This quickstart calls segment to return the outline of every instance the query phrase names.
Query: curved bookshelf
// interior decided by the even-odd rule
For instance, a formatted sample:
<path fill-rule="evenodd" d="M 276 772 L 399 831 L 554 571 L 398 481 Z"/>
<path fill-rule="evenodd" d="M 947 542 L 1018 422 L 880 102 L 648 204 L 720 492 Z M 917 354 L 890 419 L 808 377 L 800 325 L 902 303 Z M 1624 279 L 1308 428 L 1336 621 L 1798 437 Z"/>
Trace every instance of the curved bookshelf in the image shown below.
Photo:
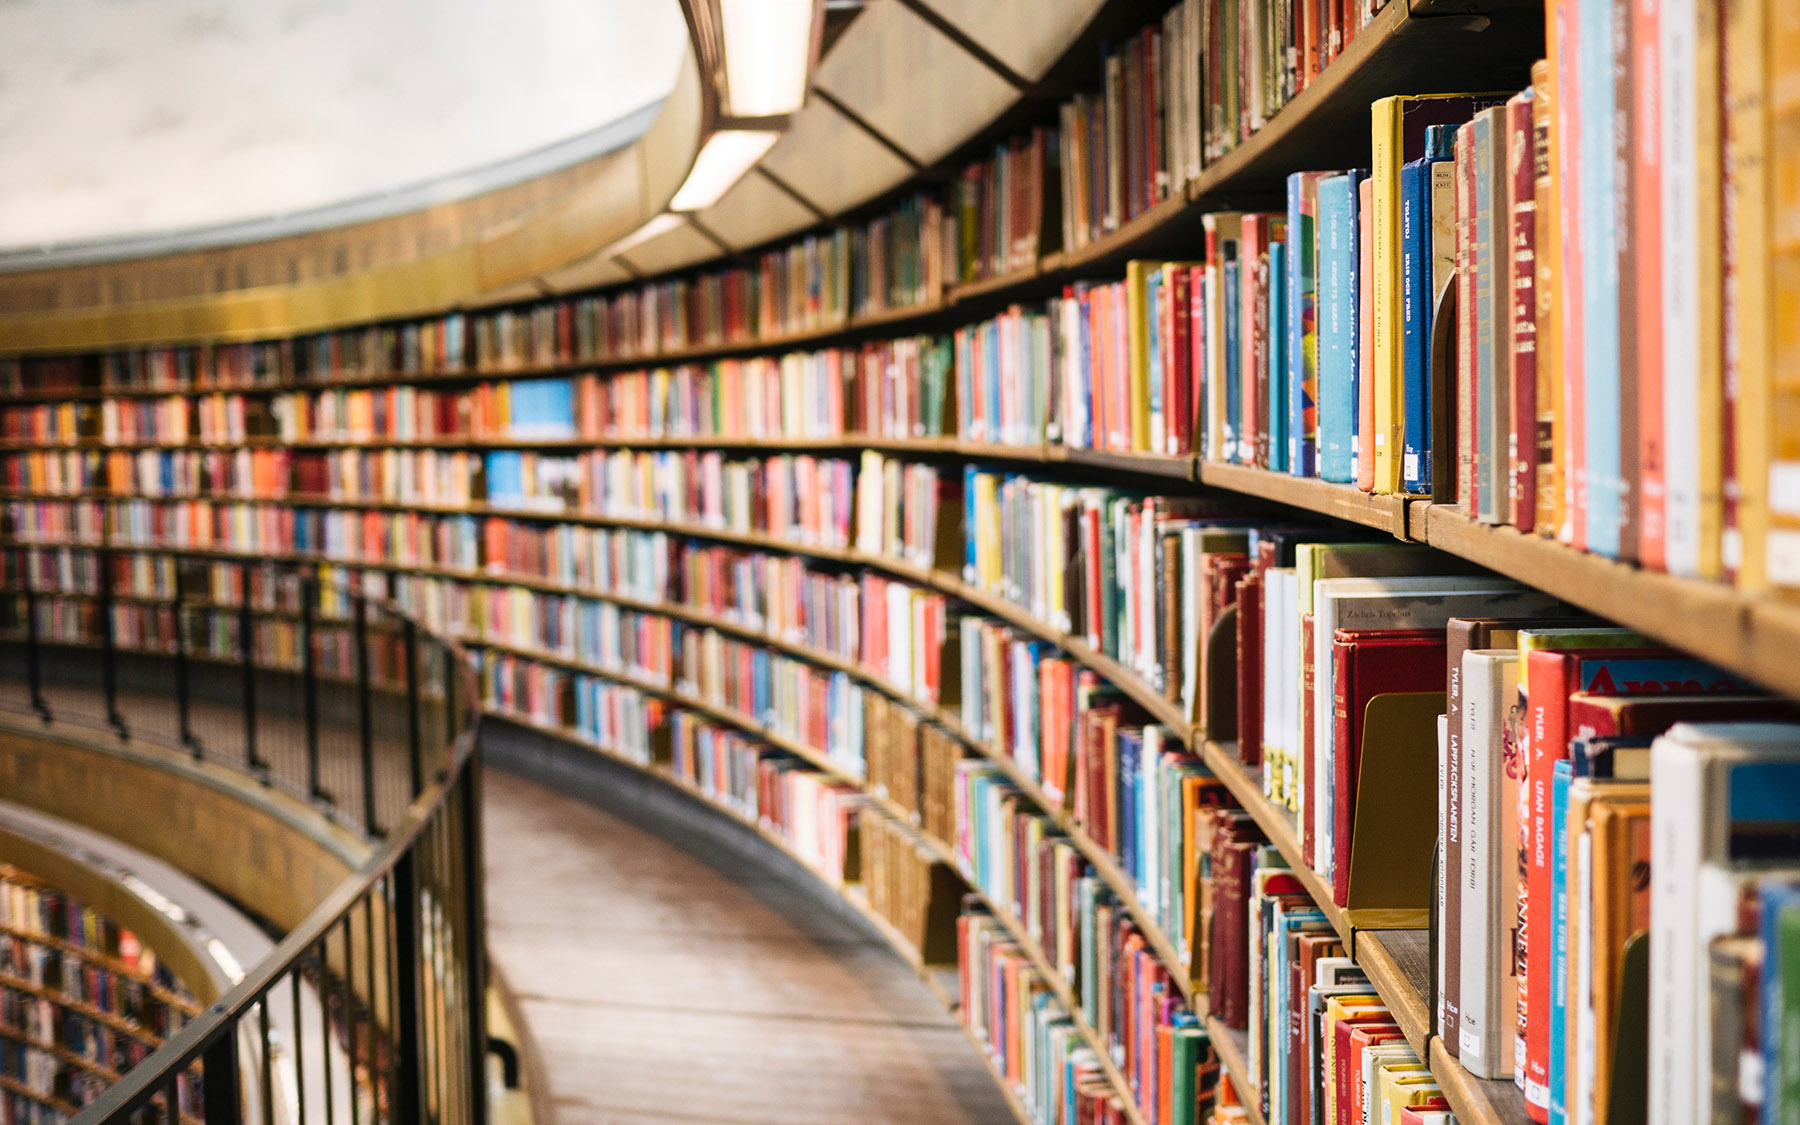
<path fill-rule="evenodd" d="M 1248 141 L 1225 153 L 1173 196 L 1091 243 L 1039 255 L 1027 268 L 949 287 L 931 300 L 803 330 L 629 355 L 233 386 L 84 388 L 72 396 L 91 399 L 232 393 L 263 394 L 405 384 L 456 386 L 487 380 L 630 370 L 841 344 L 966 322 L 1011 302 L 1045 296 L 1075 277 L 1119 271 L 1128 258 L 1191 249 L 1203 210 L 1272 201 L 1287 171 L 1367 162 L 1369 102 L 1385 94 L 1470 86 L 1499 73 L 1499 85 L 1523 86 L 1525 69 L 1497 66 L 1494 59 L 1529 60 L 1535 15 L 1517 12 L 1428 14 L 1422 6 L 1389 3 L 1351 40 L 1345 51 Z M 1422 544 L 1520 581 L 1793 695 L 1800 695 L 1800 607 L 1743 594 L 1726 585 L 1648 572 L 1505 528 L 1485 525 L 1429 498 L 1369 495 L 1347 486 L 1184 456 L 1085 449 L 1057 444 L 1003 445 L 955 437 L 891 438 L 854 434 L 802 437 L 669 434 L 542 440 L 503 437 L 414 440 L 311 438 L 284 447 L 303 449 L 717 449 L 750 453 L 864 450 L 1127 478 L 1145 491 L 1217 490 Z M 216 495 L 177 497 L 9 492 L 12 499 L 182 500 L 481 516 L 653 531 L 874 570 L 936 592 L 1051 645 L 1131 698 L 1214 771 L 1290 864 L 1395 1014 L 1412 1046 L 1430 1065 L 1462 1122 L 1522 1123 L 1525 1110 L 1511 1084 L 1473 1079 L 1431 1039 L 1424 998 L 1429 992 L 1419 936 L 1411 931 L 1356 931 L 1301 855 L 1290 814 L 1264 797 L 1259 776 L 1240 765 L 1233 745 L 1206 740 L 1174 705 L 1131 669 L 1010 602 L 949 572 L 847 546 L 792 541 L 766 532 L 641 516 L 299 495 L 253 498 Z M 956 716 L 891 684 L 856 661 L 675 603 L 648 602 L 523 574 L 312 554 L 284 558 L 586 598 L 711 628 L 851 678 L 899 702 L 991 763 L 1070 840 L 1131 915 L 1199 1015 L 1205 1010 L 1173 943 L 1144 908 L 1122 866 L 1004 752 L 970 736 Z M 472 644 L 619 683 L 755 736 L 833 776 L 854 781 L 829 757 L 746 716 L 626 672 L 590 665 L 562 653 L 471 638 Z M 1256 1113 L 1244 1034 L 1207 1017 L 1221 1062 Z M 46 445 L 12 440 L 5 450 L 284 448 L 272 438 L 218 444 Z M 244 550 L 117 544 L 110 549 L 246 560 L 268 556 Z M 1007 910 L 987 904 L 1046 978 L 1068 990 Z M 659 780 L 711 800 L 673 773 L 593 747 Z M 576 733 L 495 709 L 494 713 L 591 747 Z M 882 814 L 906 822 L 905 811 L 858 782 Z M 1116 1090 L 1123 1081 L 1091 1028 L 1080 1029 L 1109 1067 Z M 70 392 L 25 393 L 18 401 L 67 399 Z M 844 898 L 883 928 L 857 895 Z M 751 828 L 793 855 L 777 837 Z"/>

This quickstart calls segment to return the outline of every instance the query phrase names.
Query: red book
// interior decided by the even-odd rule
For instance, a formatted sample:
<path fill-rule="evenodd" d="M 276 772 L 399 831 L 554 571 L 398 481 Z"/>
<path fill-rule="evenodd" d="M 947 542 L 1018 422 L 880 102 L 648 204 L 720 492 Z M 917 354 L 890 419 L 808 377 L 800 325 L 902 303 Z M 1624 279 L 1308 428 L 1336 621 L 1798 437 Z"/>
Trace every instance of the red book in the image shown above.
<path fill-rule="evenodd" d="M 1662 333 L 1657 330 L 1662 314 L 1662 282 L 1661 145 L 1655 141 L 1659 130 L 1660 92 L 1659 4 L 1654 0 L 1631 0 L 1629 45 L 1633 56 L 1621 71 L 1629 76 L 1631 132 L 1639 139 L 1624 150 L 1631 161 L 1630 229 L 1619 245 L 1629 247 L 1636 260 L 1621 282 L 1634 291 L 1636 311 L 1635 325 L 1622 324 L 1622 331 L 1633 331 L 1638 375 L 1636 383 L 1637 481 L 1631 492 L 1637 517 L 1637 558 L 1647 569 L 1666 570 L 1664 423 Z M 1628 104 L 1621 101 L 1616 112 L 1625 112 Z"/>
<path fill-rule="evenodd" d="M 1532 160 L 1513 159 L 1508 170 L 1510 238 L 1509 301 L 1511 351 L 1511 420 L 1508 455 L 1510 464 L 1507 521 L 1522 531 L 1530 532 L 1535 524 L 1537 463 L 1537 389 L 1535 268 L 1536 218 L 1535 210 L 1536 170 Z M 1505 107 L 1508 152 L 1524 154 L 1532 151 L 1533 122 L 1530 90 L 1509 99 Z"/>
<path fill-rule="evenodd" d="M 1407 630 L 1363 631 L 1339 630 L 1335 632 L 1332 655 L 1335 683 L 1334 763 L 1333 900 L 1339 906 L 1346 906 L 1350 871 L 1351 842 L 1362 750 L 1363 725 L 1369 700 L 1383 693 L 1442 691 L 1447 642 L 1443 630 Z"/>
<path fill-rule="evenodd" d="M 1192 451 L 1193 417 L 1193 388 L 1190 271 L 1188 267 L 1176 265 L 1166 269 L 1162 291 L 1169 312 L 1168 329 L 1162 338 L 1165 342 L 1162 352 L 1168 372 L 1165 394 L 1165 409 L 1169 434 L 1167 452 L 1176 455 L 1186 454 Z"/>
<path fill-rule="evenodd" d="M 1263 603 L 1261 570 L 1253 569 L 1237 583 L 1238 688 L 1237 709 L 1238 758 L 1247 767 L 1259 767 L 1262 761 L 1261 746 L 1263 713 L 1261 672 L 1263 663 L 1262 655 Z"/>
<path fill-rule="evenodd" d="M 1228 1027 L 1243 1029 L 1247 1027 L 1248 1002 L 1248 908 L 1254 853 L 1263 841 L 1261 834 L 1247 814 L 1226 819 L 1215 839 L 1212 860 L 1214 891 L 1209 978 L 1212 988 L 1209 999 L 1212 1012 Z"/>
<path fill-rule="evenodd" d="M 1660 734 L 1679 722 L 1735 721 L 1794 721 L 1800 717 L 1800 704 L 1778 697 L 1759 694 L 1718 694 L 1612 695 L 1578 692 L 1568 698 L 1566 717 L 1569 739 L 1645 734 Z"/>
<path fill-rule="evenodd" d="M 1336 1099 L 1340 1121 L 1359 1123 L 1363 1120 L 1359 1113 L 1352 1113 L 1353 1099 L 1361 1089 L 1360 1070 L 1352 1060 L 1352 1044 L 1358 1033 L 1362 1033 L 1360 1045 L 1366 1046 L 1371 1035 L 1387 1038 L 1399 1037 L 1401 1033 L 1390 1012 L 1383 1012 L 1337 1021 L 1334 1032 L 1335 1041 L 1334 1074 L 1330 1077 L 1336 1087 Z"/>

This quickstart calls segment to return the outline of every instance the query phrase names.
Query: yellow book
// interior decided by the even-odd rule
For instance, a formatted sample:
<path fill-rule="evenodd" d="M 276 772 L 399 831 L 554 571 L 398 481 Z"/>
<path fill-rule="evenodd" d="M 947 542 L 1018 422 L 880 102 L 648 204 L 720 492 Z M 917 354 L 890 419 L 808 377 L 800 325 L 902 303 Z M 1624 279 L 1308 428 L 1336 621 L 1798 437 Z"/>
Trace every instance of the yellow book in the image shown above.
<path fill-rule="evenodd" d="M 1772 315 L 1768 318 L 1771 408 L 1762 415 L 1772 427 L 1770 468 L 1764 480 L 1747 480 L 1748 491 L 1759 492 L 1765 480 L 1768 527 L 1764 568 L 1770 585 L 1788 591 L 1800 590 L 1800 9 L 1789 3 L 1765 6 L 1769 25 L 1762 39 L 1770 61 L 1767 89 L 1768 138 L 1766 183 L 1771 185 L 1768 234 Z"/>
<path fill-rule="evenodd" d="M 1392 1074 L 1384 1092 L 1381 1104 L 1382 1117 L 1377 1119 L 1384 1125 L 1401 1125 L 1401 1111 L 1408 1107 L 1418 1105 L 1442 1095 L 1442 1090 L 1435 1077 L 1421 1064 L 1417 1071 L 1403 1072 L 1396 1071 Z"/>
<path fill-rule="evenodd" d="M 1734 312 L 1726 326 L 1727 338 L 1735 340 L 1735 399 L 1731 437 L 1734 443 L 1736 488 L 1725 497 L 1728 507 L 1735 498 L 1735 520 L 1728 520 L 1723 539 L 1724 564 L 1746 590 L 1761 590 L 1771 585 L 1767 558 L 1769 511 L 1764 487 L 1771 467 L 1773 386 L 1772 360 L 1774 303 L 1770 169 L 1775 154 L 1769 140 L 1772 4 L 1747 0 L 1730 0 L 1724 5 L 1726 70 L 1727 158 L 1732 171 L 1729 181 L 1727 244 L 1734 247 L 1733 264 L 1736 286 Z"/>
<path fill-rule="evenodd" d="M 1401 227 L 1401 166 L 1423 155 L 1424 133 L 1429 125 L 1467 122 L 1477 110 L 1502 103 L 1511 95 L 1444 94 L 1387 97 L 1373 103 L 1371 136 L 1372 358 L 1368 374 L 1373 405 L 1374 493 L 1390 494 L 1400 490 L 1404 426 L 1403 309 L 1399 238 Z"/>
<path fill-rule="evenodd" d="M 1389 1010 L 1376 993 L 1333 997 L 1328 1000 L 1322 1021 L 1320 1075 L 1331 1076 L 1336 1073 L 1336 1026 L 1343 1020 L 1365 1015 L 1376 1015 Z M 1324 1121 L 1336 1121 L 1340 1118 L 1337 1109 L 1337 1083 L 1328 1079 L 1323 1082 L 1325 1107 Z"/>
<path fill-rule="evenodd" d="M 1148 277 L 1161 263 L 1144 260 L 1132 260 L 1127 263 L 1126 290 L 1129 447 L 1135 451 L 1150 451 L 1151 405 L 1149 355 L 1149 319 L 1155 312 L 1149 308 Z"/>

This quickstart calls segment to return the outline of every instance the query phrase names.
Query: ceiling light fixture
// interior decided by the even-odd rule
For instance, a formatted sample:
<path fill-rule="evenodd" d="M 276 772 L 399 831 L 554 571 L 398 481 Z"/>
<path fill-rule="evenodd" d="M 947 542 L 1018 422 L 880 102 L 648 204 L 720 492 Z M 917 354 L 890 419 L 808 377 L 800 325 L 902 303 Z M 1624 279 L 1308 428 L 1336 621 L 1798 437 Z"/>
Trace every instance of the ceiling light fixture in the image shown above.
<path fill-rule="evenodd" d="M 680 212 L 701 210 L 713 205 L 762 157 L 780 136 L 778 132 L 728 129 L 711 135 L 700 150 L 686 179 L 669 204 L 670 210 Z"/>
<path fill-rule="evenodd" d="M 723 32 L 724 59 L 730 116 L 739 117 L 762 117 L 789 114 L 798 111 L 804 101 L 816 30 L 817 0 L 718 0 Z"/>

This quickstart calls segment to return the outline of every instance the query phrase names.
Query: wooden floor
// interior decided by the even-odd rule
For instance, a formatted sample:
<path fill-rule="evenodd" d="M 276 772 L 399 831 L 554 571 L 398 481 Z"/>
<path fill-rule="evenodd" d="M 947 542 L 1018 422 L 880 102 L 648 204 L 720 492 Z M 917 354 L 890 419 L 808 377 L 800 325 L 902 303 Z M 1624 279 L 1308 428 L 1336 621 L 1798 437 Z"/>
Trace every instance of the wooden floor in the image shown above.
<path fill-rule="evenodd" d="M 705 834 L 620 815 L 490 766 L 484 785 L 490 952 L 515 992 L 543 1062 L 558 1121 L 566 1123 L 911 1123 L 1010 1122 L 1013 1117 L 975 1049 L 913 971 L 861 924 L 825 903 L 800 872 Z"/>

